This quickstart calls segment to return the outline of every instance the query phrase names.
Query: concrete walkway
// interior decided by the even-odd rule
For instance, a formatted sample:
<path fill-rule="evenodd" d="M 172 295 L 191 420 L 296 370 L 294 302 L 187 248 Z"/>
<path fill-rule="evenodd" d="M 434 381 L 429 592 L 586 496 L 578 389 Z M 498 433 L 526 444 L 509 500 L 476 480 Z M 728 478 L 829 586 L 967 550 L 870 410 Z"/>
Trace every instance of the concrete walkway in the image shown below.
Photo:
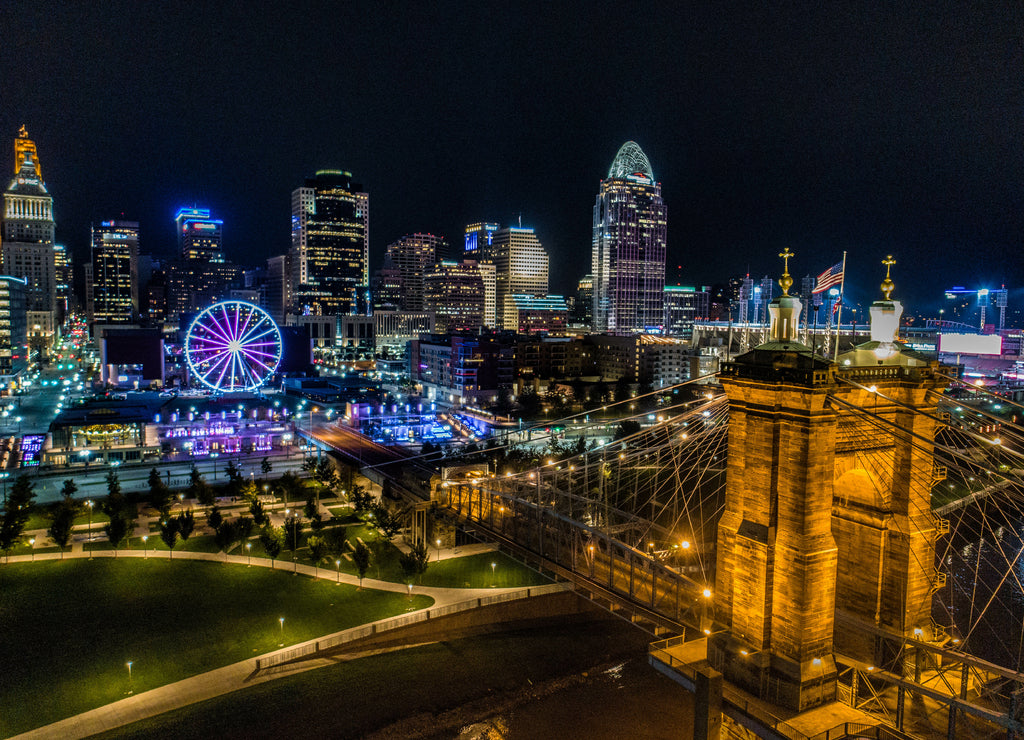
<path fill-rule="evenodd" d="M 256 672 L 257 661 L 294 648 L 299 645 L 340 635 L 343 631 L 284 647 L 275 651 L 156 688 L 15 736 L 14 740 L 44 740 L 57 737 L 67 740 L 73 740 L 112 730 L 131 723 L 267 681 L 337 663 L 343 657 L 315 658 Z M 430 596 L 434 601 L 431 609 L 491 595 L 525 590 L 521 588 L 456 589 L 415 586 L 411 593 Z M 209 553 L 179 552 L 174 554 L 174 560 L 198 560 L 246 566 L 246 557 Z M 336 583 L 340 575 L 335 571 L 298 564 L 295 572 Z M 400 593 L 410 593 L 407 585 L 367 578 L 362 581 L 365 588 Z M 163 551 L 142 552 L 125 550 L 118 553 L 119 558 L 168 558 L 170 553 Z M 88 557 L 114 557 L 113 550 L 90 552 L 65 552 L 64 559 Z M 59 560 L 60 553 L 40 553 L 35 556 L 35 561 Z M 339 582 L 358 586 L 357 577 L 342 573 Z M 271 567 L 265 558 L 253 558 L 252 567 Z M 11 556 L 10 562 L 30 562 L 31 556 Z M 347 659 L 383 651 L 375 650 L 352 654 Z M 287 572 L 292 568 L 276 568 Z"/>

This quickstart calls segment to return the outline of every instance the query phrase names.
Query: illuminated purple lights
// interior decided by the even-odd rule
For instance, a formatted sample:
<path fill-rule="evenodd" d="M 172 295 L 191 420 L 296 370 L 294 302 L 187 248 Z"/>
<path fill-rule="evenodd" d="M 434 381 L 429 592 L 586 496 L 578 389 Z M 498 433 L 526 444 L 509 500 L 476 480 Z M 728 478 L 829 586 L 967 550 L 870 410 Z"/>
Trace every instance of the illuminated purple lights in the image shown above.
<path fill-rule="evenodd" d="M 185 342 L 185 355 L 193 376 L 205 386 L 216 392 L 251 391 L 265 384 L 275 373 L 281 358 L 281 334 L 276 324 L 263 309 L 245 301 L 225 301 L 209 307 L 199 314 L 190 326 Z"/>

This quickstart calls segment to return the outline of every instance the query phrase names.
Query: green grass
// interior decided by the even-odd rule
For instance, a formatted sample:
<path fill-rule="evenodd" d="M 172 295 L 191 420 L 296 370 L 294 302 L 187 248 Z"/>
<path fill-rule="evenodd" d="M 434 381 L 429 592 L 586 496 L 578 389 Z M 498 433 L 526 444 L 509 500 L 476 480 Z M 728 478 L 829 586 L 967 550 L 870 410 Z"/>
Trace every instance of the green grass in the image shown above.
<path fill-rule="evenodd" d="M 542 681 L 584 671 L 598 664 L 642 654 L 646 643 L 641 633 L 625 623 L 610 621 L 583 625 L 562 625 L 451 641 L 342 663 L 273 681 L 203 702 L 97 736 L 97 740 L 161 740 L 169 736 L 237 738 L 294 736 L 298 731 L 311 737 L 358 738 L 386 727 L 403 718 L 422 713 L 435 715 L 468 702 L 533 687 Z M 458 736 L 457 726 L 447 735 Z"/>
<path fill-rule="evenodd" d="M 0 735 L 5 737 L 120 699 L 128 688 L 126 661 L 133 661 L 134 688 L 136 693 L 276 649 L 281 639 L 278 617 L 285 616 L 284 642 L 290 644 L 431 604 L 430 598 L 364 590 L 260 568 L 163 559 L 77 560 L 0 565 L 0 621 L 4 626 L 4 640 L 0 641 L 0 661 L 8 678 L 0 695 Z"/>
<path fill-rule="evenodd" d="M 422 585 L 435 587 L 474 588 L 500 588 L 534 586 L 550 583 L 551 579 L 499 552 L 491 552 L 430 562 L 427 570 L 422 577 Z M 491 563 L 496 564 L 492 572 Z"/>

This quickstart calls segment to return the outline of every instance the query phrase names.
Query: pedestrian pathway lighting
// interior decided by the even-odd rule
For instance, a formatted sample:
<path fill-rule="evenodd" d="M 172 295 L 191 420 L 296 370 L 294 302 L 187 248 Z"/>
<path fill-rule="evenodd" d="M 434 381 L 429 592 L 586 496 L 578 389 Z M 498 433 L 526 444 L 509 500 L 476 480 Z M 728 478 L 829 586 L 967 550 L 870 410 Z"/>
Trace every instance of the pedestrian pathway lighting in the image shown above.
<path fill-rule="evenodd" d="M 251 551 L 252 543 L 246 543 L 247 557 L 247 567 L 251 567 Z"/>
<path fill-rule="evenodd" d="M 340 559 L 336 559 L 337 577 L 337 584 L 340 584 Z"/>
<path fill-rule="evenodd" d="M 126 666 L 128 671 L 129 687 L 127 693 L 129 695 L 133 694 L 132 675 L 132 669 L 133 661 L 127 661 Z"/>
<path fill-rule="evenodd" d="M 283 631 L 284 617 L 279 617 L 280 632 L 281 638 L 280 647 L 283 647 Z"/>

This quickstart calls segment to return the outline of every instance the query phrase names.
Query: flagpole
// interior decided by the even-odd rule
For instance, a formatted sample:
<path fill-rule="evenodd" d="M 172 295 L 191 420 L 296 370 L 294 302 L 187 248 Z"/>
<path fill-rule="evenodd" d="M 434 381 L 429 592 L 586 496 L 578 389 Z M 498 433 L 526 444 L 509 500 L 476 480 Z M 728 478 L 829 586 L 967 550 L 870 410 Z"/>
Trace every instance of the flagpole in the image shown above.
<path fill-rule="evenodd" d="M 845 272 L 847 252 L 844 249 L 843 256 L 839 302 L 839 306 L 837 314 L 836 333 L 833 362 L 837 362 L 840 330 L 841 326 L 841 318 L 843 303 L 845 280 Z"/>

